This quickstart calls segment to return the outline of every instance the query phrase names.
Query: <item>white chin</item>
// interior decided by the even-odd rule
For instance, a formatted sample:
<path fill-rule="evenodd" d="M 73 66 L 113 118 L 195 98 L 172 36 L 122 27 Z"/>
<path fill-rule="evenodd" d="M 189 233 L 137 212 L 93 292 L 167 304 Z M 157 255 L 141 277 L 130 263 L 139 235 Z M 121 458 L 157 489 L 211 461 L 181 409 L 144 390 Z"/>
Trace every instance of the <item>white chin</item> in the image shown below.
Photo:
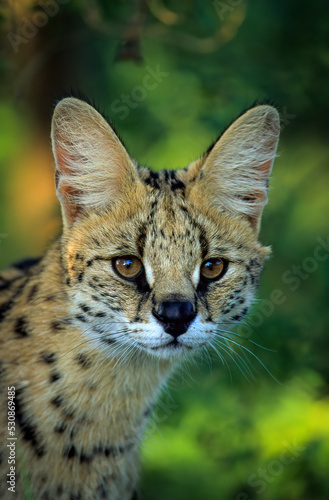
<path fill-rule="evenodd" d="M 160 358 L 165 359 L 169 359 L 178 358 L 183 356 L 194 350 L 194 347 L 186 345 L 177 340 L 178 341 L 171 341 L 165 344 L 161 344 L 157 346 L 149 346 L 143 345 L 143 349 L 154 356 Z"/>

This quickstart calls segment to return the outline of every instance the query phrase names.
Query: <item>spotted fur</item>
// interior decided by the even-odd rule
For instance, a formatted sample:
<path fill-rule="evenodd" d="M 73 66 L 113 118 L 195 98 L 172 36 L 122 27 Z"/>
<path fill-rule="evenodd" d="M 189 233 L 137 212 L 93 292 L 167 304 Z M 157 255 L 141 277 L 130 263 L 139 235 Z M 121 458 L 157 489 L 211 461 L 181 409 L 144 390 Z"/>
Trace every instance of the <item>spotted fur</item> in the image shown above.
<path fill-rule="evenodd" d="M 35 500 L 48 499 L 95 499 L 128 500 L 136 498 L 139 469 L 139 445 L 147 418 L 158 391 L 178 361 L 212 345 L 218 336 L 218 326 L 234 324 L 246 315 L 256 289 L 264 260 L 270 251 L 257 242 L 261 211 L 266 202 L 267 184 L 275 153 L 279 131 L 278 114 L 271 106 L 259 106 L 242 115 L 203 157 L 184 170 L 155 172 L 139 166 L 129 157 L 124 147 L 106 121 L 90 106 L 75 99 L 66 99 L 58 104 L 53 117 L 52 136 L 56 168 L 57 193 L 62 205 L 63 233 L 42 259 L 25 261 L 2 273 L 0 280 L 1 405 L 0 416 L 1 498 L 8 499 L 13 495 L 7 489 L 7 387 L 15 386 L 17 451 L 16 472 L 16 499 L 24 499 L 22 477 L 26 476 Z M 153 314 L 164 301 L 188 301 L 193 307 L 195 318 L 184 334 L 173 340 Z M 142 261 L 144 272 L 134 281 L 128 281 L 119 276 L 113 268 L 113 257 L 133 255 Z M 200 274 L 201 263 L 210 258 L 222 258 L 226 263 L 225 273 L 219 280 L 204 280 Z"/>

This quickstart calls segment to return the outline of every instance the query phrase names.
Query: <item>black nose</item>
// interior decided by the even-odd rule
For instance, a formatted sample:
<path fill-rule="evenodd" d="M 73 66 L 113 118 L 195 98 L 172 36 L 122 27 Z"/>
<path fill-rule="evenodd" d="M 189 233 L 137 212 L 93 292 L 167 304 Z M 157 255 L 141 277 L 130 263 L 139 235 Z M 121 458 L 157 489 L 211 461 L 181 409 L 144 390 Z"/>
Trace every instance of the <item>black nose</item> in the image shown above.
<path fill-rule="evenodd" d="M 190 325 L 197 316 L 192 303 L 187 301 L 168 301 L 166 302 L 161 302 L 157 310 L 153 309 L 152 313 L 157 320 L 161 323 L 166 333 L 168 333 L 175 338 L 185 333 Z"/>

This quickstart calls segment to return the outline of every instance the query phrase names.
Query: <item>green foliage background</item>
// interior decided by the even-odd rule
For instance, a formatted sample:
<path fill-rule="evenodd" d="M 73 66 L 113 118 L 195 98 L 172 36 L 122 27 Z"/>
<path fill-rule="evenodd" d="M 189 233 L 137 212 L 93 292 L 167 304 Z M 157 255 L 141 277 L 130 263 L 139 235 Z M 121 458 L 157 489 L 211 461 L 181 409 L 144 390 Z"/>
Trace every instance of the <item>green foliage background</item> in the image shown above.
<path fill-rule="evenodd" d="M 256 304 L 245 322 L 237 331 L 253 354 L 248 354 L 249 361 L 241 361 L 242 351 L 222 353 L 228 367 L 217 358 L 186 367 L 173 378 L 153 414 L 143 447 L 144 470 L 140 499 L 277 500 L 329 499 L 328 464 L 329 460 L 328 329 L 329 234 L 328 223 L 329 8 L 327 1 L 309 2 L 276 0 L 247 2 L 239 0 L 208 1 L 194 0 L 180 2 L 155 0 L 132 2 L 96 0 L 59 2 L 49 12 L 49 2 L 25 1 L 1 2 L 0 23 L 4 37 L 0 57 L 0 249 L 2 266 L 29 254 L 41 253 L 59 228 L 59 213 L 54 197 L 49 137 L 50 118 L 56 99 L 76 88 L 96 103 L 111 119 L 133 157 L 141 163 L 158 169 L 182 167 L 199 156 L 231 121 L 254 102 L 271 101 L 278 107 L 282 118 L 282 137 L 272 179 L 269 204 L 264 213 L 261 241 L 273 247 L 273 255 L 265 268 Z M 145 89 L 145 75 L 158 71 L 163 72 L 153 89 Z M 35 28 L 38 13 L 48 10 L 45 26 Z M 246 363 L 251 364 L 256 378 L 250 377 Z"/>

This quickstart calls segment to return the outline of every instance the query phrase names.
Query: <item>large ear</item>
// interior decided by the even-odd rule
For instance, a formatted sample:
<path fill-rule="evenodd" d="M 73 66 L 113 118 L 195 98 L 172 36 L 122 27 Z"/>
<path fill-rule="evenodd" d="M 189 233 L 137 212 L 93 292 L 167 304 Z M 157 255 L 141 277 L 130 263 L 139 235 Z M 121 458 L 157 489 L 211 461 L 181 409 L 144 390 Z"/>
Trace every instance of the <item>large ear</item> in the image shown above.
<path fill-rule="evenodd" d="M 91 209 L 108 207 L 130 189 L 132 184 L 137 178 L 135 168 L 124 147 L 105 119 L 92 107 L 86 103 L 74 98 L 66 98 L 59 102 L 55 109 L 52 121 L 52 129 L 51 133 L 53 150 L 56 164 L 56 180 L 57 194 L 62 206 L 64 223 L 67 227 L 72 225 L 75 220 Z"/>
<path fill-rule="evenodd" d="M 236 120 L 225 132 L 215 144 L 203 162 L 198 162 L 191 166 L 194 171 L 198 170 L 198 177 L 191 189 L 191 197 L 203 195 L 211 205 L 246 217 L 254 228 L 258 231 L 262 211 L 267 201 L 268 181 L 275 156 L 279 136 L 280 126 L 279 115 L 276 109 L 270 106 L 264 105 L 252 108 Z"/>

